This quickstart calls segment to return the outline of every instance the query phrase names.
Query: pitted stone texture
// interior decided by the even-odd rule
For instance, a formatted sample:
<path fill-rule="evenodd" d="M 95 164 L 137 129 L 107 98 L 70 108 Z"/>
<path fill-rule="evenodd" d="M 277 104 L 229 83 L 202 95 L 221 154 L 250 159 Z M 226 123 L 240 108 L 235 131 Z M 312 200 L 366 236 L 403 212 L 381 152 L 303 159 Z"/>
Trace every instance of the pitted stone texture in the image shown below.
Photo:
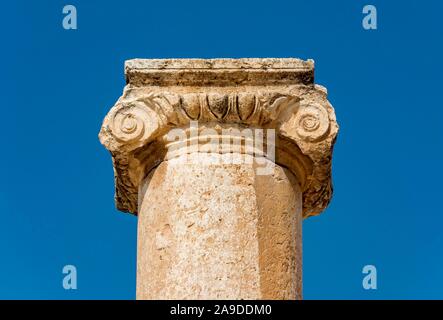
<path fill-rule="evenodd" d="M 137 299 L 301 299 L 302 254 L 301 239 L 302 204 L 301 191 L 295 177 L 287 170 L 275 165 L 273 175 L 257 176 L 255 165 L 215 164 L 202 165 L 185 163 L 179 157 L 162 163 L 143 181 L 139 194 L 141 200 L 138 227 Z M 200 154 L 203 158 L 209 155 Z"/>
<path fill-rule="evenodd" d="M 126 80 L 128 84 L 135 87 L 140 86 L 147 86 L 151 85 L 158 86 L 190 85 L 194 86 L 221 85 L 263 85 L 294 84 L 308 84 L 313 82 L 314 72 L 314 64 L 313 60 L 304 61 L 296 58 L 254 58 L 228 59 L 134 59 L 126 61 L 125 66 L 125 70 Z"/>

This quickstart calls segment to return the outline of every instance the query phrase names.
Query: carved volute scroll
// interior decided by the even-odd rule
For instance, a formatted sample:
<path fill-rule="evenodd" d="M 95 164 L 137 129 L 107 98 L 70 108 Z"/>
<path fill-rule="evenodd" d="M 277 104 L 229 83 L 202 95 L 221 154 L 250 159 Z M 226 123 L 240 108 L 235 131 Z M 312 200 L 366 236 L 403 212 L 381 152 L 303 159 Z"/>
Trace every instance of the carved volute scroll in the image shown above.
<path fill-rule="evenodd" d="M 294 59 L 225 59 L 203 60 L 194 59 L 142 60 L 128 60 L 125 67 L 127 84 L 122 96 L 105 118 L 99 136 L 102 143 L 112 153 L 115 172 L 116 190 L 116 201 L 118 209 L 136 214 L 138 189 L 141 179 L 164 158 L 166 146 L 163 137 L 173 128 L 186 128 L 192 120 L 218 130 L 223 127 L 271 128 L 276 130 L 276 162 L 290 169 L 299 179 L 303 192 L 303 217 L 319 214 L 328 204 L 332 195 L 331 174 L 332 149 L 338 130 L 333 108 L 328 101 L 325 89 L 313 83 L 314 67 L 313 62 Z"/>

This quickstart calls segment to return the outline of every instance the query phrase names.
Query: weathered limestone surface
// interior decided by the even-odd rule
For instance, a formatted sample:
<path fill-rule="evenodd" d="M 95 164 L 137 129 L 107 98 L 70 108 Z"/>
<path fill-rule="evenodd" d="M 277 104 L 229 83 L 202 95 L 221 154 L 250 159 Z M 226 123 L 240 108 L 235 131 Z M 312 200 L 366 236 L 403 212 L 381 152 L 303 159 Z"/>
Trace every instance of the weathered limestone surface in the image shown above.
<path fill-rule="evenodd" d="M 273 175 L 257 175 L 253 166 L 231 164 L 202 166 L 198 164 L 183 165 L 179 158 L 164 162 L 144 180 L 140 196 L 143 200 L 140 210 L 138 238 L 143 239 L 138 246 L 138 276 L 144 280 L 137 283 L 137 297 L 145 299 L 155 299 L 161 297 L 167 299 L 239 299 L 292 299 L 301 298 L 301 191 L 293 175 L 285 169 L 276 166 Z"/>
<path fill-rule="evenodd" d="M 331 178 L 332 149 L 338 130 L 334 111 L 327 99 L 326 89 L 313 83 L 314 75 L 314 62 L 295 59 L 186 59 L 144 60 L 135 59 L 126 62 L 125 70 L 127 83 L 122 96 L 104 119 L 99 139 L 112 154 L 115 174 L 117 208 L 139 215 L 138 232 L 137 299 L 301 299 L 301 218 L 319 214 L 328 204 L 332 195 Z M 264 152 L 260 154 L 247 147 L 253 137 L 237 133 L 246 129 L 265 130 L 265 138 L 271 136 L 269 129 L 275 130 L 275 139 L 265 139 Z M 228 148 L 233 141 L 242 141 L 241 148 L 234 150 Z M 170 135 L 177 129 L 183 129 L 184 136 L 175 135 L 175 140 Z M 270 167 L 268 174 L 259 174 L 257 168 Z M 219 140 L 216 150 L 208 141 Z M 231 161 L 236 154 L 242 161 Z M 192 123 L 198 123 L 198 128 L 191 128 Z"/>

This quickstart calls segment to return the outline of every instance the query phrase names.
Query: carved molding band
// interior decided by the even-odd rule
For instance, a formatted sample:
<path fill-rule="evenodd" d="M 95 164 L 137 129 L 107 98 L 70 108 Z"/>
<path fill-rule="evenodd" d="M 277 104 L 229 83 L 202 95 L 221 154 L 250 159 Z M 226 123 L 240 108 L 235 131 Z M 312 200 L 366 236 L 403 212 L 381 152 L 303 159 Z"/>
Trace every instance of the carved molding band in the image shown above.
<path fill-rule="evenodd" d="M 295 116 L 294 123 L 295 132 L 298 138 L 310 142 L 316 142 L 326 137 L 330 127 L 330 122 L 327 109 L 318 103 L 307 104 L 300 100 L 299 96 L 285 94 L 273 93 L 262 94 L 244 93 L 221 94 L 217 93 L 190 93 L 181 95 L 168 92 L 158 94 L 150 94 L 139 97 L 135 100 L 118 103 L 111 111 L 102 131 L 111 134 L 104 142 L 105 146 L 111 151 L 118 150 L 124 146 L 126 151 L 137 147 L 141 143 L 147 143 L 156 137 L 154 133 L 158 131 L 162 132 L 173 127 L 185 125 L 192 121 L 208 122 L 213 121 L 236 123 L 258 127 L 274 127 L 288 120 L 288 116 Z"/>

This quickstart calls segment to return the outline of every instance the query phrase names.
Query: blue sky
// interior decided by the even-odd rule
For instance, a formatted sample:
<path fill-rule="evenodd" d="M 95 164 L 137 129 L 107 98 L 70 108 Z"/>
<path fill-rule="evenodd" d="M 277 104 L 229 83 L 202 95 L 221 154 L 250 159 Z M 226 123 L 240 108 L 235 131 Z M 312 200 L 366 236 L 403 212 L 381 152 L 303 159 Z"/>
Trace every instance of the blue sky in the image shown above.
<path fill-rule="evenodd" d="M 113 199 L 114 190 L 111 157 L 96 138 L 102 119 L 121 93 L 124 85 L 123 62 L 131 58 L 297 57 L 316 60 L 316 82 L 327 87 L 340 125 L 340 131 L 334 152 L 333 172 L 335 193 L 331 205 L 322 215 L 306 220 L 303 225 L 304 299 L 443 299 L 443 207 L 441 197 L 443 134 L 442 130 L 443 108 L 440 95 L 443 75 L 443 28 L 441 20 L 442 1 L 266 1 L 120 1 L 89 1 L 10 1 L 1 4 L 3 14 L 0 20 L 2 75 L 0 82 L 3 144 L 0 160 L 0 299 L 135 299 L 136 241 L 136 217 L 115 210 Z M 362 7 L 373 3 L 378 9 L 378 29 L 369 31 L 362 29 Z M 369 291 L 362 289 L 362 267 L 368 264 L 376 265 L 378 273 L 378 289 Z M 78 272 L 78 289 L 66 291 L 62 286 L 62 267 L 67 264 L 76 265 Z M 62 9 L 65 4 L 74 4 L 78 12 L 78 30 L 64 30 Z"/>

